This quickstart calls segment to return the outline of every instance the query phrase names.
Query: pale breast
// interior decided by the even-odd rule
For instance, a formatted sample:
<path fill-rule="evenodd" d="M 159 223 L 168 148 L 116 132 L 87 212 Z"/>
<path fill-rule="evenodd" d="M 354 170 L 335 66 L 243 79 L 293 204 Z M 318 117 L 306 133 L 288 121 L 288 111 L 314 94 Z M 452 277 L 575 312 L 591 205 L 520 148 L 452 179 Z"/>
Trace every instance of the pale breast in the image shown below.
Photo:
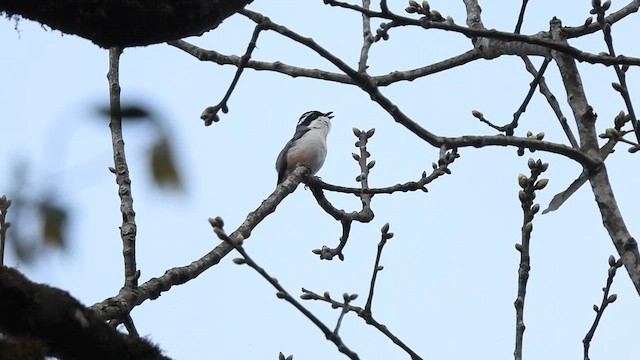
<path fill-rule="evenodd" d="M 299 164 L 307 165 L 310 167 L 312 174 L 317 173 L 322 166 L 325 160 L 327 152 L 326 143 L 326 133 L 319 131 L 312 131 L 307 133 L 301 138 L 297 140 L 295 145 L 288 151 L 287 160 L 288 168 L 292 169 Z"/>

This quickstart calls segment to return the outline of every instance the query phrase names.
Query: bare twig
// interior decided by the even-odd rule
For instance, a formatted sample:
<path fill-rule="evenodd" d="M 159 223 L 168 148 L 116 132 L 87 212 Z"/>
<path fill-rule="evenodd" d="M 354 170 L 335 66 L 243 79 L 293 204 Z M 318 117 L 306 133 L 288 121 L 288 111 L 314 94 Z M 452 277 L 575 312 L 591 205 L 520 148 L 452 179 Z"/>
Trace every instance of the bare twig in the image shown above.
<path fill-rule="evenodd" d="M 363 308 L 349 304 L 346 304 L 348 310 L 356 313 L 368 324 L 372 326 L 389 338 L 393 343 L 397 345 L 410 355 L 412 360 L 421 360 L 423 359 L 410 348 L 399 338 L 390 331 L 387 326 L 378 322 L 371 314 L 366 312 Z M 314 292 L 304 288 L 302 288 L 302 293 L 300 297 L 305 300 L 317 300 L 326 302 L 330 304 L 332 308 L 336 309 L 338 308 L 345 309 L 345 303 L 332 299 L 329 292 L 325 292 L 322 296 Z"/>
<path fill-rule="evenodd" d="M 203 272 L 218 263 L 234 248 L 226 243 L 221 243 L 204 256 L 188 265 L 172 268 L 166 271 L 162 276 L 151 279 L 139 286 L 135 297 L 128 291 L 122 291 L 116 296 L 107 299 L 90 307 L 103 319 L 110 319 L 122 317 L 131 309 L 149 299 L 156 299 L 164 292 L 174 286 L 183 284 L 199 276 Z M 270 214 L 274 212 L 276 208 L 286 196 L 293 192 L 304 177 L 308 175 L 308 169 L 303 166 L 298 166 L 283 183 L 278 186 L 275 191 L 264 200 L 257 209 L 247 215 L 246 220 L 233 232 L 228 236 L 232 239 L 248 239 L 253 229 Z"/>
<path fill-rule="evenodd" d="M 570 127 L 569 126 L 566 118 L 563 114 L 559 104 L 555 96 L 549 89 L 543 75 L 539 80 L 539 87 L 540 91 L 545 97 L 548 103 L 556 115 L 569 141 L 573 148 L 579 148 L 578 143 Z M 529 58 L 525 56 L 521 58 L 524 61 L 526 69 L 535 77 L 538 78 L 538 73 L 533 64 Z"/>
<path fill-rule="evenodd" d="M 626 106 L 630 122 L 634 129 L 637 141 L 640 141 L 640 130 L 631 99 L 628 86 L 626 79 L 626 69 L 629 67 L 622 68 L 617 64 L 613 66 L 619 82 L 618 84 L 614 83 L 612 84 L 615 90 L 620 93 Z M 613 44 L 613 39 L 611 33 L 611 24 L 604 22 L 604 16 L 606 9 L 601 6 L 599 2 L 593 2 L 596 8 L 594 9 L 597 14 L 598 21 L 602 27 L 605 42 L 609 51 L 609 55 L 615 57 L 615 52 Z"/>
<path fill-rule="evenodd" d="M 375 134 L 375 129 L 373 128 L 367 131 L 362 131 L 355 128 L 353 130 L 358 139 L 356 143 L 360 153 L 359 155 L 353 154 L 354 159 L 359 163 L 361 173 L 356 177 L 356 181 L 360 182 L 362 191 L 369 188 L 368 180 L 370 171 L 375 165 L 375 161 L 367 162 L 370 155 L 366 147 L 368 140 Z M 371 194 L 362 193 L 359 196 L 364 209 L 370 208 L 372 196 Z"/>
<path fill-rule="evenodd" d="M 368 66 L 367 63 L 369 51 L 374 39 L 372 35 L 371 30 L 370 18 L 366 14 L 362 14 L 363 24 L 363 44 L 361 50 L 359 62 L 358 67 L 358 72 L 366 72 Z M 369 10 L 370 4 L 370 0 L 362 0 L 362 7 Z"/>
<path fill-rule="evenodd" d="M 344 293 L 343 296 L 343 303 L 342 310 L 337 320 L 335 328 L 333 332 L 336 336 L 337 335 L 342 324 L 342 321 L 345 315 L 350 311 L 349 308 L 349 303 L 353 300 L 354 300 L 359 296 L 356 294 L 352 294 Z"/>
<path fill-rule="evenodd" d="M 412 81 L 416 79 L 453 68 L 457 67 L 481 58 L 480 53 L 474 49 L 448 59 L 422 67 L 403 71 L 395 71 L 385 75 L 381 75 L 372 77 L 373 82 L 379 86 L 387 86 L 400 81 Z M 260 71 L 268 71 L 275 72 L 295 77 L 304 77 L 345 84 L 356 85 L 349 75 L 316 69 L 310 69 L 298 67 L 278 61 L 276 62 L 266 62 L 249 60 L 245 67 Z M 227 55 L 221 54 L 213 50 L 206 50 L 189 43 L 183 40 L 176 40 L 167 43 L 203 61 L 211 61 L 221 65 L 232 65 L 239 66 L 241 58 L 234 55 Z"/>
<path fill-rule="evenodd" d="M 340 352 L 344 353 L 351 359 L 359 359 L 358 355 L 347 347 L 342 341 L 338 334 L 338 331 L 341 319 L 348 310 L 343 311 L 340 317 L 335 331 L 332 331 L 314 315 L 286 291 L 276 278 L 271 276 L 250 257 L 242 245 L 244 239 L 240 235 L 233 238 L 229 236 L 224 232 L 222 219 L 218 217 L 214 219 L 208 219 L 215 233 L 223 242 L 237 251 L 242 255 L 242 258 L 233 259 L 236 264 L 245 264 L 249 266 L 257 272 L 277 290 L 276 296 L 288 302 L 296 308 L 320 329 L 324 334 L 326 338 L 334 343 Z M 344 298 L 348 301 L 352 298 L 348 295 Z"/>
<path fill-rule="evenodd" d="M 428 192 L 426 185 L 446 174 L 450 174 L 451 170 L 448 168 L 459 156 L 456 151 L 452 151 L 450 156 L 445 159 L 439 159 L 438 163 L 432 163 L 433 170 L 428 176 L 426 172 L 422 173 L 421 178 L 417 181 L 412 181 L 381 188 L 367 188 L 367 189 L 339 186 L 327 183 L 321 180 L 317 177 L 312 177 L 307 180 L 308 186 L 316 186 L 325 190 L 343 193 L 347 193 L 356 195 L 365 194 L 392 194 L 396 192 L 400 192 L 419 191 Z"/>
<path fill-rule="evenodd" d="M 511 129 L 511 133 L 507 132 L 506 135 L 513 135 L 513 129 L 517 128 L 519 119 L 526 110 L 526 108 L 530 102 L 536 89 L 540 83 L 546 70 L 548 65 L 551 61 L 551 58 L 545 58 L 533 81 L 530 84 L 530 88 L 522 103 L 518 109 L 513 116 L 513 121 L 509 125 L 509 129 Z"/>
<path fill-rule="evenodd" d="M 608 295 L 609 294 L 614 277 L 618 268 L 622 267 L 622 263 L 620 259 L 616 261 L 612 254 L 608 260 L 609 265 L 607 281 L 606 282 L 606 286 L 602 288 L 603 292 L 603 297 L 600 306 L 593 304 L 593 309 L 597 314 L 591 327 L 583 339 L 584 351 L 584 360 L 589 360 L 589 348 L 594 335 L 606 307 L 617 300 L 617 294 Z"/>
<path fill-rule="evenodd" d="M 122 48 L 116 47 L 109 48 L 109 71 L 107 77 L 109 82 L 110 96 L 110 106 L 111 120 L 109 125 L 111 132 L 115 174 L 118 187 L 118 192 L 121 202 L 120 208 L 122 215 L 122 224 L 120 228 L 120 232 L 123 244 L 124 269 L 125 279 L 123 289 L 135 296 L 135 292 L 138 285 L 139 272 L 136 268 L 136 249 L 135 245 L 137 229 L 135 218 L 135 213 L 133 207 L 133 199 L 131 191 L 131 183 L 128 166 L 126 160 L 124 145 L 120 100 L 119 69 L 119 60 L 122 52 Z"/>
<path fill-rule="evenodd" d="M 385 245 L 386 245 L 388 239 L 390 239 L 395 235 L 389 232 L 389 223 L 386 223 L 381 229 L 381 239 L 377 247 L 378 248 L 376 258 L 370 283 L 369 292 L 364 310 L 367 313 L 371 314 L 373 310 L 371 310 L 374 293 L 374 289 L 377 277 L 378 272 L 382 271 L 383 267 L 380 264 L 381 255 Z"/>
<path fill-rule="evenodd" d="M 202 112 L 201 118 L 204 122 L 206 127 L 219 120 L 218 111 L 222 110 L 223 114 L 228 112 L 228 105 L 227 103 L 237 84 L 246 65 L 249 60 L 254 49 L 255 49 L 260 32 L 264 30 L 263 24 L 258 23 L 254 29 L 253 33 L 246 50 L 245 54 L 240 58 L 235 75 L 229 87 L 222 100 L 217 105 L 208 107 Z"/>
<path fill-rule="evenodd" d="M 527 4 L 528 4 L 528 0 L 522 0 L 522 3 L 519 15 L 516 26 L 514 32 L 515 33 L 520 33 L 523 22 Z"/>
<path fill-rule="evenodd" d="M 358 296 L 354 295 L 343 294 L 344 302 L 341 303 L 332 299 L 328 291 L 322 296 L 303 288 L 301 298 L 307 300 L 321 300 L 330 303 L 333 308 L 341 308 L 342 310 L 336 329 L 336 333 L 339 328 L 341 319 L 347 312 L 351 311 L 355 312 L 368 324 L 373 326 L 385 335 L 410 355 L 413 360 L 422 360 L 419 356 L 392 333 L 388 329 L 385 325 L 381 324 L 374 319 L 372 313 L 372 305 L 374 290 L 378 272 L 383 268 L 380 264 L 381 253 L 388 239 L 390 239 L 395 235 L 389 231 L 389 224 L 387 223 L 381 229 L 381 240 L 378 246 L 378 250 L 370 285 L 369 293 L 365 308 L 350 305 L 350 302 Z"/>
<path fill-rule="evenodd" d="M 520 262 L 518 272 L 518 282 L 517 297 L 514 303 L 516 311 L 516 332 L 514 356 L 515 360 L 521 360 L 522 356 L 523 338 L 525 329 L 524 318 L 524 307 L 526 292 L 526 288 L 531 267 L 530 264 L 530 241 L 533 228 L 533 220 L 534 216 L 540 209 L 540 205 L 532 203 L 535 198 L 535 191 L 543 189 L 548 183 L 548 179 L 542 179 L 538 180 L 539 175 L 548 168 L 548 164 L 531 158 L 528 162 L 531 174 L 529 177 L 519 173 L 518 182 L 521 188 L 518 195 L 523 212 L 523 224 L 521 230 L 521 243 L 516 243 L 516 249 L 520 254 Z"/>
<path fill-rule="evenodd" d="M 11 200 L 6 197 L 6 195 L 2 195 L 0 198 L 0 267 L 4 265 L 4 255 L 6 240 L 6 233 L 8 229 L 11 225 L 11 223 L 6 221 L 7 210 L 11 205 Z"/>
<path fill-rule="evenodd" d="M 575 27 L 565 27 L 563 30 L 567 37 L 568 38 L 575 38 L 580 37 L 584 35 L 594 33 L 600 31 L 601 27 L 599 23 L 595 22 L 595 23 L 590 22 L 583 25 Z M 604 22 L 611 24 L 613 24 L 623 19 L 629 15 L 637 12 L 640 7 L 640 2 L 633 0 L 628 4 L 626 5 L 616 12 L 615 12 L 604 18 Z"/>
<path fill-rule="evenodd" d="M 371 200 L 373 195 L 363 191 L 369 189 L 368 182 L 368 176 L 370 171 L 375 165 L 375 161 L 366 162 L 370 155 L 366 148 L 367 140 L 375 134 L 375 128 L 365 132 L 355 128 L 353 129 L 354 135 L 359 138 L 355 146 L 359 148 L 360 154 L 353 153 L 352 156 L 359 164 L 360 168 L 360 174 L 356 177 L 356 181 L 360 182 L 362 191 L 355 194 L 361 199 L 362 209 L 358 212 L 354 212 L 348 213 L 333 206 L 324 195 L 322 187 L 317 186 L 318 182 L 309 182 L 308 184 L 319 205 L 330 215 L 340 222 L 343 230 L 339 245 L 336 249 L 324 246 L 320 249 L 314 249 L 313 253 L 319 255 L 321 259 L 332 260 L 334 256 L 338 256 L 340 260 L 344 260 L 344 256 L 342 250 L 346 244 L 351 227 L 352 222 L 355 221 L 366 223 L 371 221 L 375 215 L 371 209 Z"/>
<path fill-rule="evenodd" d="M 481 112 L 475 110 L 471 113 L 482 122 L 494 129 L 500 132 L 504 132 L 508 136 L 514 136 L 514 131 L 518 125 L 519 120 L 521 116 L 525 111 L 532 98 L 535 91 L 543 77 L 543 75 L 551 59 L 546 57 L 539 71 L 537 71 L 533 81 L 530 84 L 530 88 L 522 103 L 513 115 L 513 120 L 508 124 L 502 126 L 494 125 L 491 121 L 487 120 Z"/>

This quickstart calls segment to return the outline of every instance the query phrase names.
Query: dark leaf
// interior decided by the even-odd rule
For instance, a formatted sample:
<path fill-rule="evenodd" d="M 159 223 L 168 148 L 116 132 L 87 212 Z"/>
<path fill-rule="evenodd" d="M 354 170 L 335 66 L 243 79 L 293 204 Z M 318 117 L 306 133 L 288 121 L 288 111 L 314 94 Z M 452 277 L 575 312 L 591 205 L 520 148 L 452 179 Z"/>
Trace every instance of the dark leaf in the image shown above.
<path fill-rule="evenodd" d="M 39 208 L 42 221 L 42 238 L 44 243 L 59 248 L 64 248 L 66 244 L 66 227 L 68 215 L 67 210 L 50 202 L 44 202 L 39 204 Z"/>
<path fill-rule="evenodd" d="M 173 151 L 167 138 L 166 137 L 162 137 L 152 146 L 150 163 L 151 171 L 155 184 L 163 188 L 170 188 L 174 190 L 182 190 L 182 183 L 180 175 L 177 170 Z"/>
<path fill-rule="evenodd" d="M 123 121 L 127 121 L 131 122 L 136 121 L 148 121 L 153 119 L 151 115 L 151 110 L 146 106 L 140 104 L 134 103 L 133 104 L 123 105 L 121 108 L 121 116 Z M 110 119 L 111 115 L 111 109 L 107 106 L 100 106 L 98 109 L 99 114 L 103 117 Z"/>

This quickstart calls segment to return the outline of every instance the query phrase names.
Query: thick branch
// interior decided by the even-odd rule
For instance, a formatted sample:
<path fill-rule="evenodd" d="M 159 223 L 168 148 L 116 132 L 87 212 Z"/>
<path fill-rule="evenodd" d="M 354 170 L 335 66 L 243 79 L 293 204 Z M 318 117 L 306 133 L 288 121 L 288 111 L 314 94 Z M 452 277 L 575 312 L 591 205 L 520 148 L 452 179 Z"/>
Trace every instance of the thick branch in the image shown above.
<path fill-rule="evenodd" d="M 640 254 L 636 240 L 630 234 L 618 207 L 607 173 L 604 163 L 589 179 L 603 220 L 603 224 L 608 232 L 637 291 L 640 295 Z M 597 134 L 595 126 L 595 115 L 588 103 L 575 60 L 566 54 L 559 52 L 552 52 L 554 59 L 558 65 L 567 94 L 568 100 L 576 121 L 582 150 L 591 157 L 598 159 L 602 159 L 597 140 Z M 560 21 L 554 18 L 551 25 L 555 41 L 567 41 L 563 37 Z"/>

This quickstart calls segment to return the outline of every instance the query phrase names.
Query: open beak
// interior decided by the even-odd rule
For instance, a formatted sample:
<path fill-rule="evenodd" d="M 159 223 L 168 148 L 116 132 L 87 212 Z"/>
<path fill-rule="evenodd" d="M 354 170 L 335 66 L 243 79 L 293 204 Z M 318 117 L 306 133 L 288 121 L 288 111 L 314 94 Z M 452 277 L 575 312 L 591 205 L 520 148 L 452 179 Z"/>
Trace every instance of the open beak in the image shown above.
<path fill-rule="evenodd" d="M 330 119 L 331 119 L 335 116 L 331 115 L 334 113 L 330 111 L 330 112 L 325 113 L 324 116 L 329 118 Z"/>

